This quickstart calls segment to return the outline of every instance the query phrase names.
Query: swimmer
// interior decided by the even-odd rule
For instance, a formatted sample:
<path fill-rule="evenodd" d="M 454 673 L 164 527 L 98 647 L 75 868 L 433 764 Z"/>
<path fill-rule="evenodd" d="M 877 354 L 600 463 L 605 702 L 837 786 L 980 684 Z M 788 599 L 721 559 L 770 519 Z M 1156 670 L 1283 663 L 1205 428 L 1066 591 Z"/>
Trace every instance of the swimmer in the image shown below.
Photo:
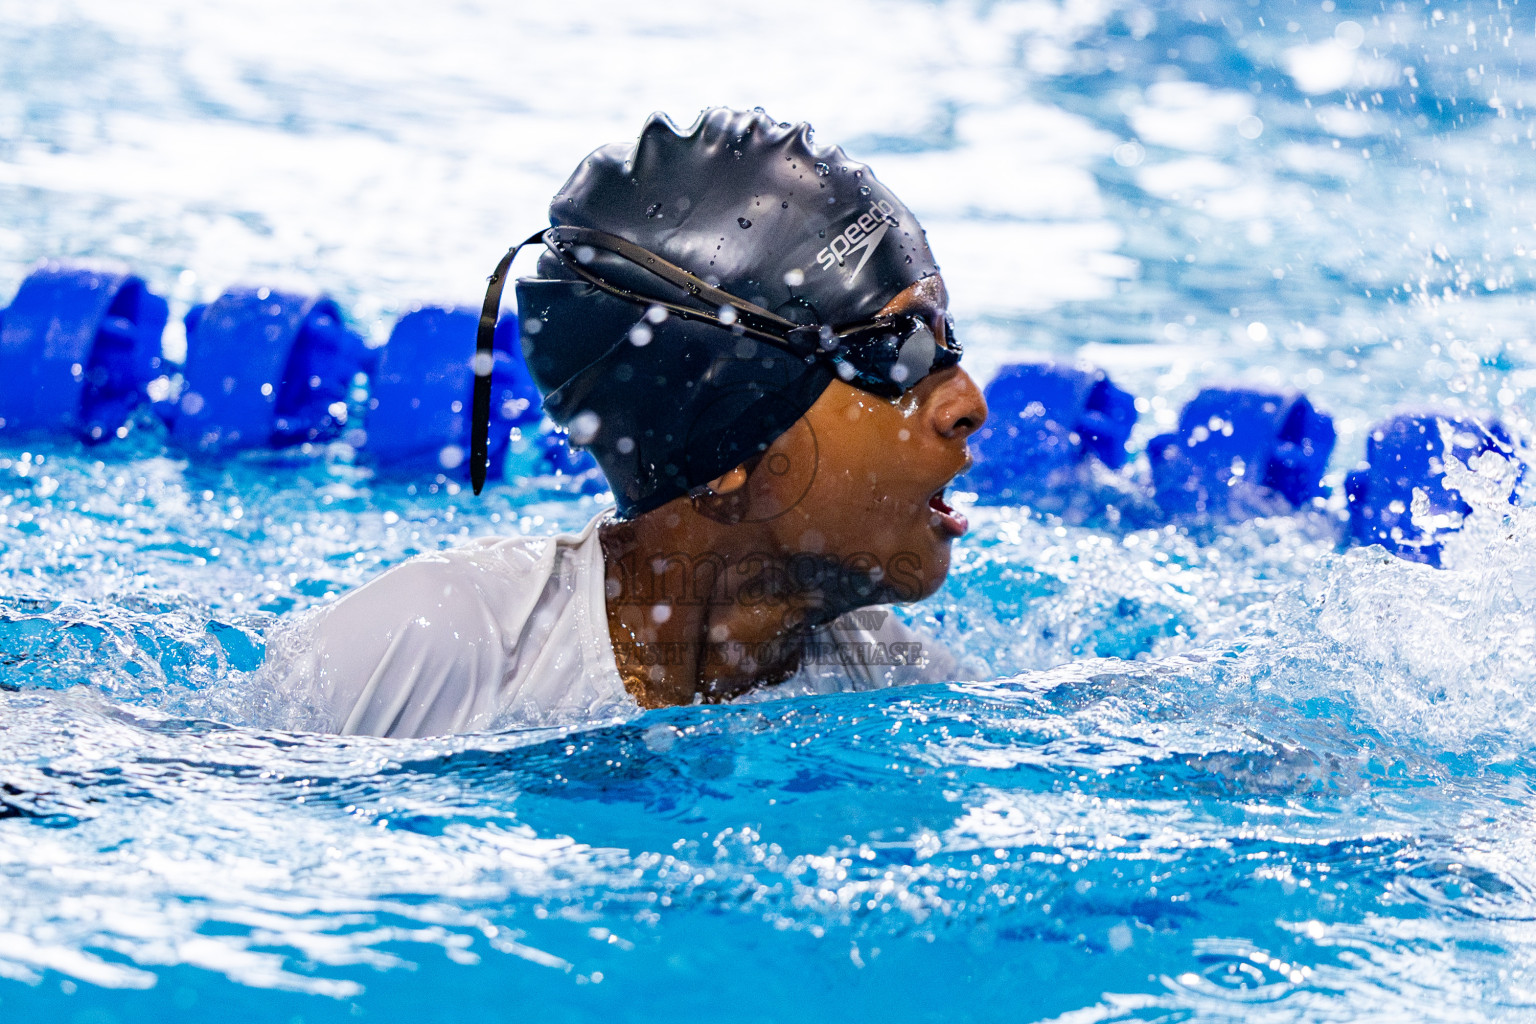
<path fill-rule="evenodd" d="M 576 533 L 546 538 L 490 538 L 405 562 L 312 615 L 271 659 L 291 682 L 305 686 L 339 732 L 410 737 L 615 717 L 650 708 L 763 694 L 823 692 L 954 677 L 954 657 L 880 607 L 933 595 L 948 574 L 951 544 L 968 526 L 945 500 L 945 488 L 968 464 L 967 439 L 987 418 L 983 395 L 961 367 L 943 281 L 915 216 L 864 166 L 812 141 L 809 125 L 778 124 L 761 113 L 712 109 L 685 131 L 654 114 L 634 146 L 606 145 L 586 158 L 550 204 L 550 227 L 523 244 L 542 247 L 535 274 L 515 283 L 523 352 L 548 414 L 596 458 L 616 501 Z M 477 493 L 484 478 L 489 380 L 478 379 L 473 470 Z M 480 351 L 487 353 L 514 248 L 491 278 Z"/>

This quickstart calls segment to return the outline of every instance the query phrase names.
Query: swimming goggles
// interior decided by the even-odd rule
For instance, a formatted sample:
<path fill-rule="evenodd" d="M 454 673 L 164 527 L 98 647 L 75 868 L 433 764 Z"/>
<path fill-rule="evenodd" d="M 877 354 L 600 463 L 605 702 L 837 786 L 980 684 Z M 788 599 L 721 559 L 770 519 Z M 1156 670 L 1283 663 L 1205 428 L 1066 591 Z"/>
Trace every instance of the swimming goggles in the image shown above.
<path fill-rule="evenodd" d="M 487 469 L 492 368 L 494 364 L 494 339 L 505 282 L 513 262 L 522 247 L 541 242 L 574 274 L 597 289 L 650 311 L 657 307 L 677 318 L 711 324 L 740 336 L 752 337 L 810 361 L 820 359 L 830 362 L 842 381 L 882 397 L 897 398 L 929 374 L 958 364 L 963 350 L 947 317 L 941 337 L 924 318 L 913 315 L 881 316 L 842 326 L 799 324 L 722 290 L 629 240 L 597 229 L 565 226 L 540 231 L 507 251 L 489 279 L 477 336 L 471 444 L 471 476 L 475 494 L 482 489 Z M 684 291 L 698 306 L 683 304 L 643 294 L 605 279 L 592 266 L 598 250 L 610 252 Z M 622 338 L 589 365 L 597 365 L 629 342 Z"/>

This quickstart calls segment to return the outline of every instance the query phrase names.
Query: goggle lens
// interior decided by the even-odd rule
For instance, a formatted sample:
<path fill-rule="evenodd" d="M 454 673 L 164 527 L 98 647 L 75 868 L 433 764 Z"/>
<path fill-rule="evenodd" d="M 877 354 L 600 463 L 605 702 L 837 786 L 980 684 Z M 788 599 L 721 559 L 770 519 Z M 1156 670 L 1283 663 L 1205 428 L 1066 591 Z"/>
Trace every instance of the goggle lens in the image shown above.
<path fill-rule="evenodd" d="M 840 377 L 850 384 L 886 397 L 899 396 L 930 374 L 958 364 L 963 350 L 955 336 L 952 321 L 946 319 L 943 342 L 927 321 L 917 316 L 907 316 L 894 321 L 857 329 L 835 337 L 831 355 Z"/>

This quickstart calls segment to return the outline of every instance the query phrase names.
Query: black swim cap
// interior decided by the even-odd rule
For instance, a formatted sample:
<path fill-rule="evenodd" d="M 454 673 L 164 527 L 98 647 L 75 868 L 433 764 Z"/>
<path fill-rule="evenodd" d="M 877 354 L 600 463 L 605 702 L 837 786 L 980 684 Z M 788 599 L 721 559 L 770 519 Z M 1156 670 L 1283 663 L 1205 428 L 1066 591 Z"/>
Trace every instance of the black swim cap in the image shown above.
<path fill-rule="evenodd" d="M 571 431 L 572 443 L 592 451 L 614 492 L 620 515 L 632 516 L 654 509 L 758 455 L 807 411 L 839 371 L 815 352 L 766 342 L 747 327 L 760 321 L 711 301 L 709 292 L 641 268 L 652 254 L 749 305 L 809 331 L 867 321 L 905 288 L 938 271 L 915 216 L 861 164 L 848 159 L 839 147 L 815 147 L 809 125 L 777 124 L 763 113 L 709 109 L 684 133 L 661 114 L 651 116 L 635 146 L 607 145 L 586 158 L 550 204 L 554 229 L 593 229 L 646 250 L 628 259 L 604 243 L 580 244 L 583 235 L 540 258 L 537 276 L 516 282 L 524 356 L 551 418 Z M 672 315 L 649 298 L 680 312 L 700 309 L 713 323 Z"/>

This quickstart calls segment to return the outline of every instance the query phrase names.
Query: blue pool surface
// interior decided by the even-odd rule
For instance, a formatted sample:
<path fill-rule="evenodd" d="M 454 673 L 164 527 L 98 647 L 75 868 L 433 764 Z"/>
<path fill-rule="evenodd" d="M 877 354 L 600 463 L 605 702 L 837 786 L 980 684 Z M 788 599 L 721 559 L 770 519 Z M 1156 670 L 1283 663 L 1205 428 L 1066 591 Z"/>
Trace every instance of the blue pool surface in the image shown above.
<path fill-rule="evenodd" d="M 1362 456 L 1368 425 L 1404 406 L 1490 412 L 1532 437 L 1536 142 L 1530 117 L 1536 12 L 1509 0 L 931 3 L 579 5 L 264 2 L 0 2 L 0 302 L 42 257 L 126 260 L 182 313 L 236 282 L 328 289 L 376 341 L 413 302 L 471 302 L 504 245 L 527 234 L 576 160 L 600 142 L 631 137 L 648 112 L 728 103 L 813 122 L 907 199 L 930 232 L 978 378 L 1027 355 L 1088 360 L 1141 398 L 1137 452 L 1207 382 L 1302 388 L 1339 428 L 1326 510 L 1190 529 L 1070 523 L 1012 508 L 977 508 L 941 594 L 901 613 L 968 657 L 978 679 L 894 690 L 649 712 L 627 721 L 425 740 L 342 738 L 310 732 L 315 714 L 260 670 L 267 641 L 284 622 L 406 558 L 492 533 L 543 535 L 584 523 L 602 502 L 545 479 L 493 486 L 478 500 L 449 479 L 375 479 L 346 446 L 189 462 L 148 419 L 112 445 L 10 440 L 0 450 L 0 1021 L 820 1021 L 1480 1021 L 1536 1018 L 1536 518 L 1468 485 L 1475 513 L 1438 570 L 1342 543 L 1342 477 Z"/>

